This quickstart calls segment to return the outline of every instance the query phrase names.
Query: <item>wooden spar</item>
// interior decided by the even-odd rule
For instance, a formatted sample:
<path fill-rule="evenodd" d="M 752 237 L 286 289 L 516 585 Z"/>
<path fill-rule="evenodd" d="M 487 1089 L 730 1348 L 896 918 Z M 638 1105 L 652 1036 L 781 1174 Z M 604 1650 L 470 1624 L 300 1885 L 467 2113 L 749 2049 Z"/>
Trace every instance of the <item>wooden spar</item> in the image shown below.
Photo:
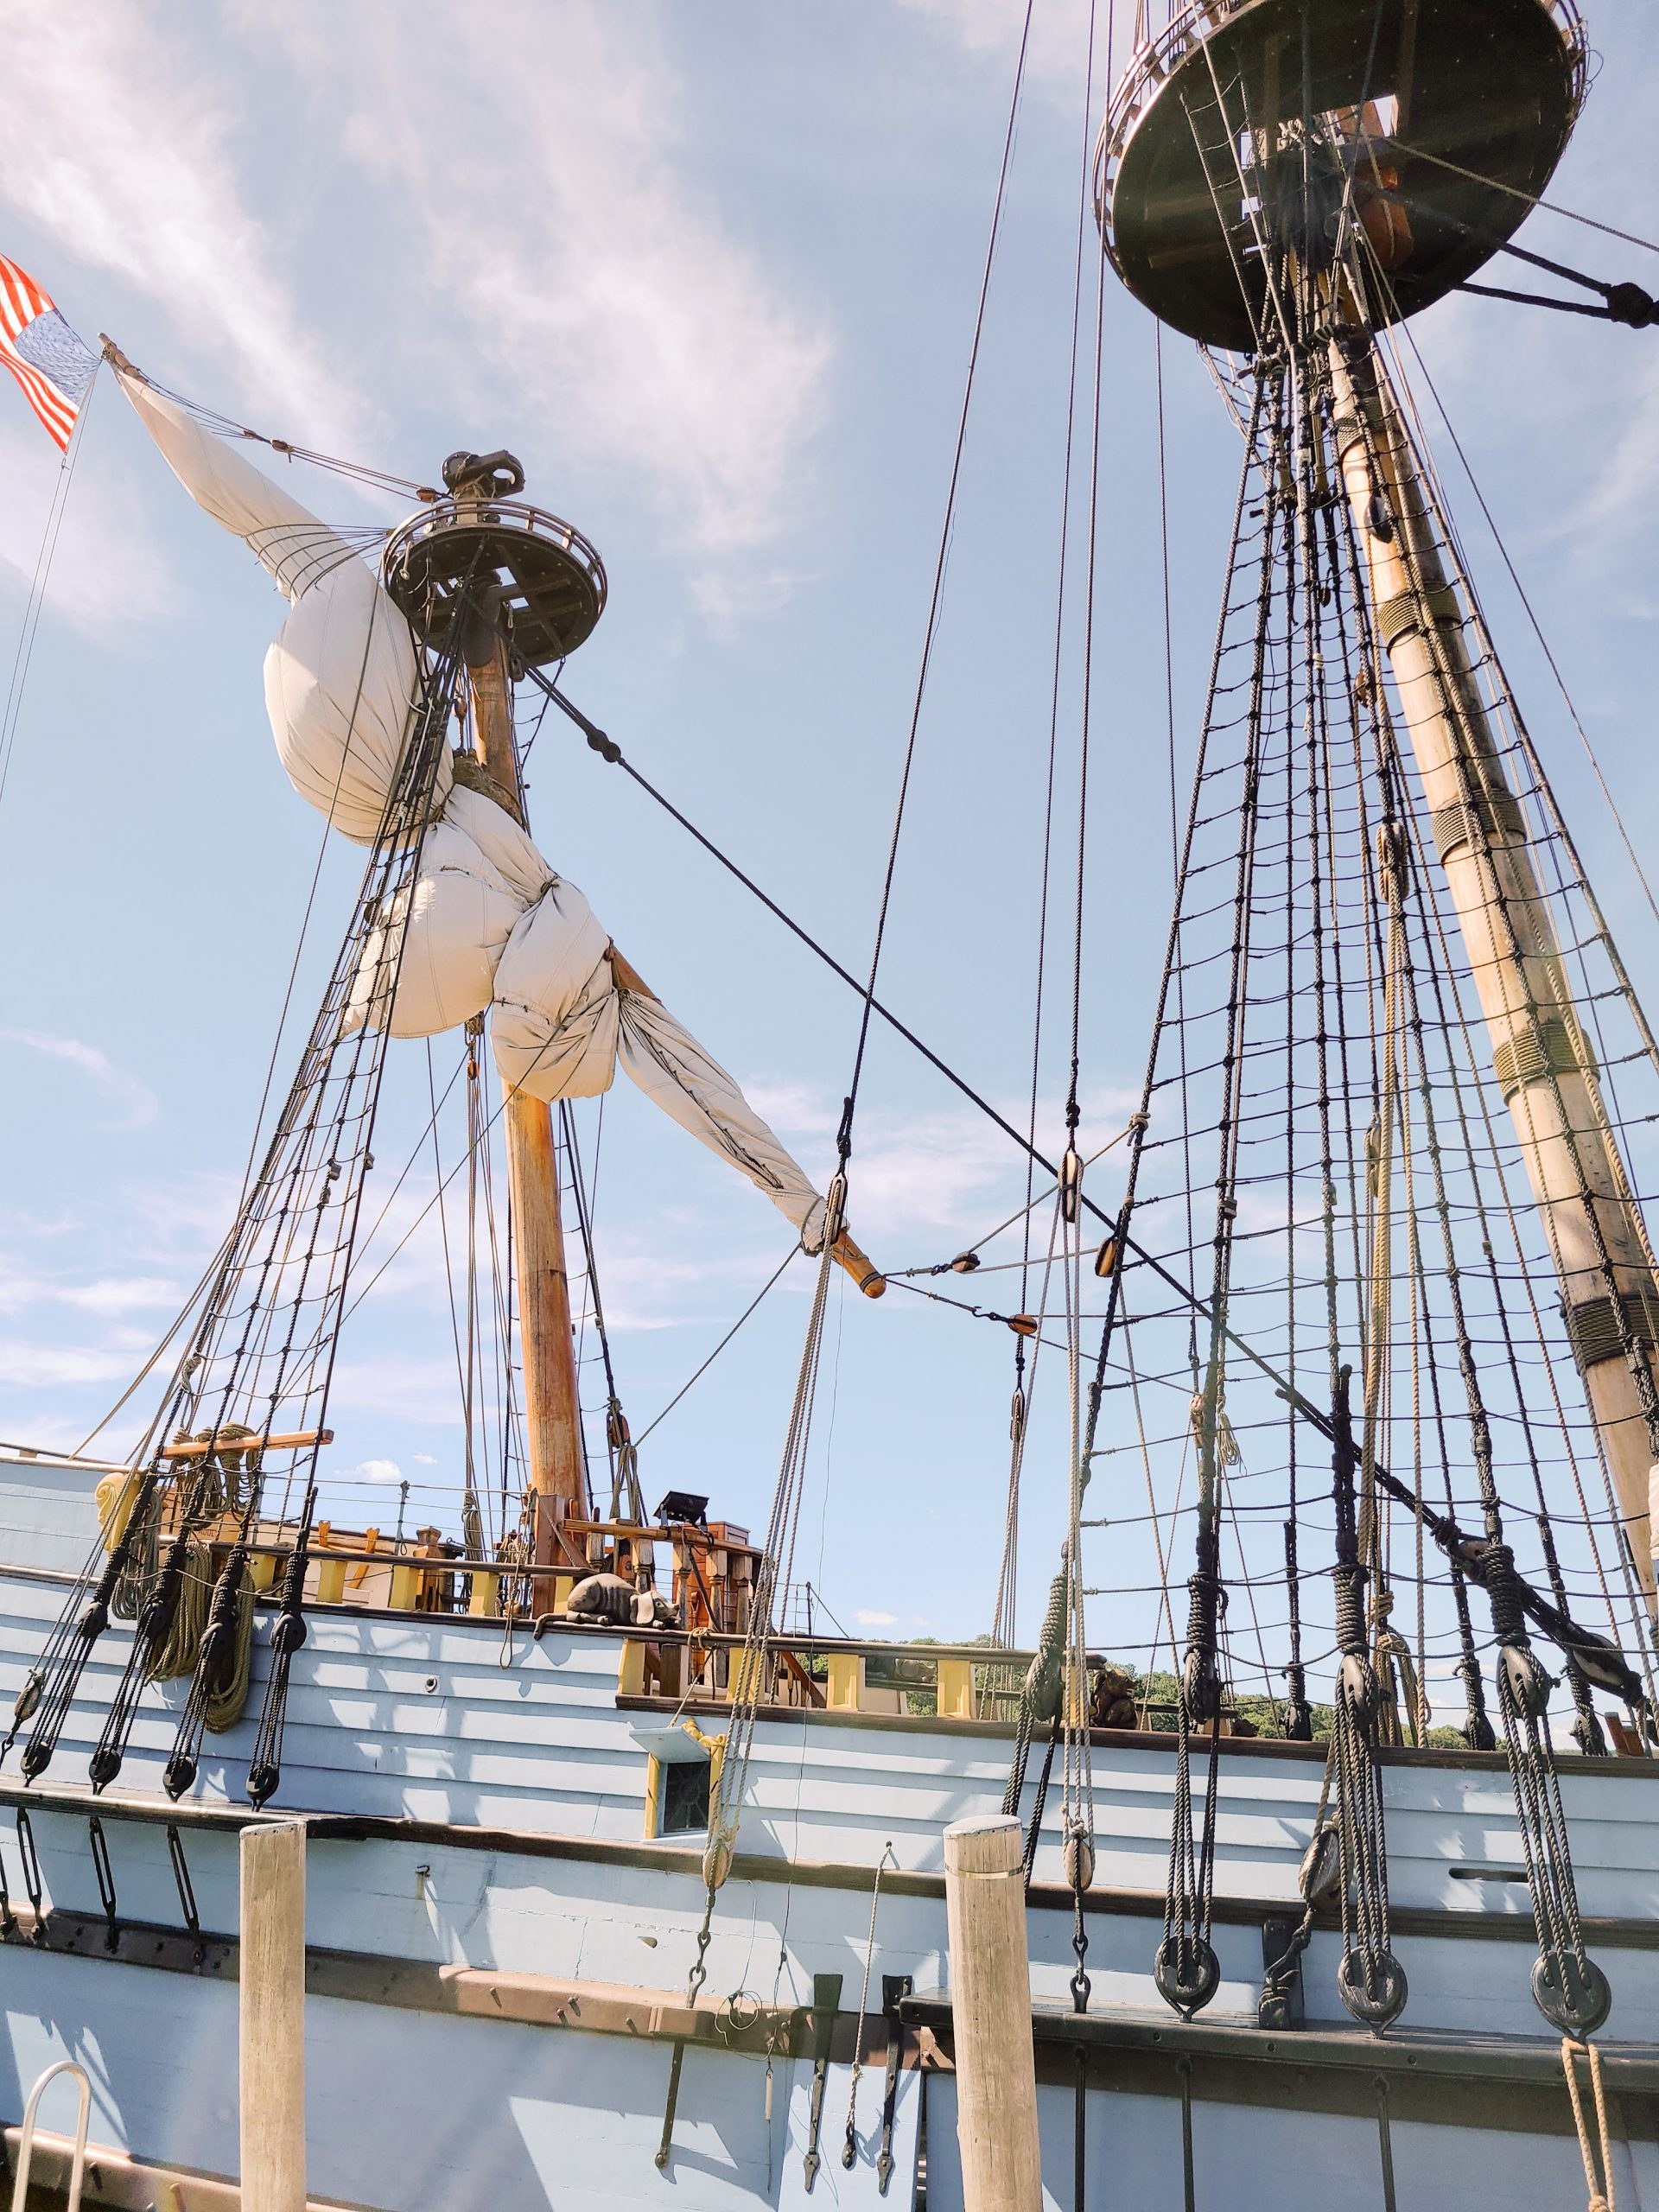
<path fill-rule="evenodd" d="M 1655 1586 L 1649 1488 L 1653 1457 L 1644 1400 L 1653 1398 L 1650 1344 L 1659 1323 L 1659 1290 L 1631 1181 L 1613 1135 L 1550 914 L 1465 644 L 1469 613 L 1440 558 L 1446 536 L 1381 362 L 1371 347 L 1357 354 L 1332 345 L 1338 456 L 1364 556 L 1378 640 L 1388 655 L 1444 872 L 1518 1145 L 1560 1279 L 1568 1332 L 1638 1570 L 1652 1605 Z M 1380 499 L 1391 527 L 1379 534 L 1373 500 Z"/>
<path fill-rule="evenodd" d="M 550 1105 L 524 1090 L 506 1088 L 503 1117 L 509 1173 L 524 1379 L 525 1440 L 530 1485 L 537 1498 L 535 1556 L 543 1563 L 553 1554 L 558 1522 L 590 1512 L 582 1443 L 567 1263 L 562 1225 L 558 1164 Z M 499 802 L 527 828 L 513 735 L 505 643 L 499 638 L 488 659 L 469 669 L 476 755 Z"/>
<path fill-rule="evenodd" d="M 1022 1833 L 1019 1821 L 998 1815 L 959 1821 L 944 1830 L 945 1878 L 962 2194 L 965 2212 L 1039 2212 L 1043 2199 L 1026 1915 Z"/>
<path fill-rule="evenodd" d="M 334 1442 L 334 1431 L 326 1429 L 283 1434 L 262 1434 L 256 1433 L 217 1432 L 210 1440 L 184 1440 L 162 1446 L 156 1456 L 165 1460 L 194 1459 L 210 1452 L 237 1452 L 298 1450 L 327 1446 Z"/>
<path fill-rule="evenodd" d="M 307 2212 L 304 2050 L 306 1828 L 301 1821 L 246 1827 L 240 1838 L 239 2052 L 241 2212 Z"/>

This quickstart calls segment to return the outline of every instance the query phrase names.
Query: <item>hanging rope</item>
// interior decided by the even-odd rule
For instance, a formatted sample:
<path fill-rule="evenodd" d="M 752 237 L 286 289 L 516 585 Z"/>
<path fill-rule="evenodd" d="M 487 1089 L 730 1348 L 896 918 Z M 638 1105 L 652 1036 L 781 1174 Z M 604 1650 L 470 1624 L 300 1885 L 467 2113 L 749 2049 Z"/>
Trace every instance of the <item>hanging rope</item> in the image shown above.
<path fill-rule="evenodd" d="M 104 364 L 100 356 L 82 399 L 68 444 L 60 461 L 34 569 L 0 717 L 0 802 L 4 799 L 38 626 L 86 423 L 97 390 L 98 372 Z"/>
<path fill-rule="evenodd" d="M 1616 2190 L 1610 2130 L 1600 2053 L 1593 2044 L 1581 2044 L 1569 2037 L 1563 2039 L 1561 2056 L 1588 2194 L 1586 2212 L 1616 2212 Z M 1594 2109 L 1594 2131 L 1586 2117 L 1578 2076 L 1578 2059 L 1583 2056 L 1589 2074 Z"/>
<path fill-rule="evenodd" d="M 1336 1624 L 1339 1662 L 1328 1765 L 1341 1850 L 1343 1957 L 1338 1969 L 1338 1992 L 1352 2014 L 1379 2035 L 1399 2017 L 1408 1997 L 1406 1977 L 1390 1947 L 1387 1864 L 1381 1771 L 1376 1756 L 1380 1691 L 1369 1655 L 1363 1592 L 1365 1575 L 1359 1552 L 1355 1479 L 1357 1460 L 1349 1411 L 1349 1370 L 1340 1370 L 1332 1413 L 1337 1441 L 1333 1461 L 1336 1517 Z"/>
<path fill-rule="evenodd" d="M 817 1260 L 814 1292 L 779 1471 L 762 1543 L 749 1619 L 740 1649 L 731 1656 L 728 1684 L 733 1706 L 725 1758 L 711 1780 L 709 1816 L 702 1868 L 705 1888 L 705 1906 L 688 1983 L 688 2001 L 694 2005 L 703 1985 L 715 1899 L 731 1869 L 760 1711 L 769 1693 L 777 1603 L 791 1586 L 821 1358 L 832 1248 L 844 1222 L 846 1181 L 837 1173 L 826 1197 L 825 1230 Z"/>

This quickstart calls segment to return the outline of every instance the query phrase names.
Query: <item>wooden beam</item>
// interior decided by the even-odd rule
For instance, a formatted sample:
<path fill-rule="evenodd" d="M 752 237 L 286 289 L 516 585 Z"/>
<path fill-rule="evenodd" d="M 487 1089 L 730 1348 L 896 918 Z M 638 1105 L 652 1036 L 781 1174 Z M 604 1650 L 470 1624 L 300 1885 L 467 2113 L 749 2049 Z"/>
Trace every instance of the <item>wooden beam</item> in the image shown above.
<path fill-rule="evenodd" d="M 844 1230 L 830 1248 L 830 1257 L 850 1275 L 862 1294 L 873 1299 L 882 1297 L 887 1287 L 887 1281 Z"/>
<path fill-rule="evenodd" d="M 607 956 L 612 966 L 616 988 L 656 1001 L 658 996 L 644 982 L 638 972 L 613 944 L 608 947 Z"/>
<path fill-rule="evenodd" d="M 194 1440 L 173 1442 L 161 1447 L 156 1456 L 164 1460 L 188 1459 L 201 1457 L 213 1451 L 257 1452 L 296 1450 L 326 1446 L 333 1443 L 334 1432 L 327 1428 L 315 1431 L 276 1434 L 236 1434 L 227 1430 L 216 1432 L 210 1441 Z"/>

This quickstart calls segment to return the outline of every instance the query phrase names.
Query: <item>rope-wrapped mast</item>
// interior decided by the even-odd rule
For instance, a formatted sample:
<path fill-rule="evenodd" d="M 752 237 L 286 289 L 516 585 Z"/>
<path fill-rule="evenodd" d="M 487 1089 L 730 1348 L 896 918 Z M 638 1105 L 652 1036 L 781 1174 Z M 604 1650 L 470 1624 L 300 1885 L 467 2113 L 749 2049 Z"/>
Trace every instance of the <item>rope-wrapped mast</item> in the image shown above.
<path fill-rule="evenodd" d="M 1659 1335 L 1659 1289 L 1645 1229 L 1604 1100 L 1517 798 L 1511 789 L 1465 642 L 1472 614 L 1446 526 L 1374 342 L 1362 330 L 1346 330 L 1331 344 L 1334 444 L 1362 547 L 1377 642 L 1386 654 L 1492 1052 L 1492 1061 L 1560 1280 L 1567 1328 L 1637 1566 L 1651 1604 L 1655 1592 L 1649 1491 L 1659 1414 L 1652 1357 Z"/>

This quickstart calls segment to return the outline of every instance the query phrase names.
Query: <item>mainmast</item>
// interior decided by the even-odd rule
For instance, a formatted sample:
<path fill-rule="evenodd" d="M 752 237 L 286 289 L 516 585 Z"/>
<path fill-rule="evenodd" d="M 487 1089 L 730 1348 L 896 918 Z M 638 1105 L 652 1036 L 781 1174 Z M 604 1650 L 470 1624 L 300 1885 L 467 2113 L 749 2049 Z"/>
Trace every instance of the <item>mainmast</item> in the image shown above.
<path fill-rule="evenodd" d="M 1135 54 L 1103 125 L 1096 165 L 1103 237 L 1120 276 L 1160 318 L 1209 346 L 1252 354 L 1256 375 L 1290 375 L 1294 450 L 1322 452 L 1327 434 L 1351 510 L 1371 630 L 1386 665 L 1478 996 L 1491 1058 L 1560 1283 L 1565 1325 L 1637 1574 L 1654 1605 L 1649 1481 L 1659 1449 L 1659 1281 L 1515 791 L 1469 646 L 1478 615 L 1380 354 L 1376 333 L 1441 298 L 1503 249 L 1564 150 L 1584 95 L 1586 42 L 1571 0 L 1491 0 L 1477 13 L 1437 0 L 1404 9 L 1343 0 L 1313 10 L 1282 0 L 1247 6 L 1185 6 Z M 1502 676 L 1483 636 L 1479 653 L 1502 699 Z"/>
<path fill-rule="evenodd" d="M 1647 1234 L 1606 1109 L 1546 897 L 1531 857 L 1522 807 L 1510 785 L 1466 645 L 1474 617 L 1446 528 L 1373 341 L 1357 327 L 1331 342 L 1334 443 L 1365 559 L 1376 639 L 1387 656 L 1487 1033 L 1493 1063 L 1560 1281 L 1567 1332 L 1649 1601 L 1654 1592 L 1649 1491 L 1659 1404 L 1651 1358 L 1659 1334 L 1659 1288 Z"/>
<path fill-rule="evenodd" d="M 1603 1013 L 1587 981 L 1580 1006 L 1554 914 L 1592 895 L 1571 881 L 1547 890 L 1522 802 L 1535 805 L 1538 849 L 1566 836 L 1486 636 L 1381 353 L 1382 333 L 1470 279 L 1544 191 L 1582 102 L 1586 47 L 1570 0 L 1192 0 L 1137 48 L 1103 125 L 1096 167 L 1103 238 L 1120 276 L 1161 321 L 1236 360 L 1217 373 L 1249 392 L 1246 456 L 1144 1104 L 1172 1097 L 1180 1124 L 1132 1154 L 1127 1199 L 1145 1225 L 1161 1194 L 1136 1189 L 1143 1153 L 1179 1141 L 1173 1205 L 1194 1249 L 1194 1130 L 1217 1146 L 1210 1370 L 1200 1398 L 1196 1335 L 1190 1351 L 1198 1447 L 1212 1460 L 1228 1353 L 1270 1328 L 1280 1393 L 1328 1444 L 1336 1527 L 1329 1799 L 1340 1858 L 1344 2005 L 1380 2033 L 1408 1996 L 1390 1935 L 1382 1747 L 1431 1725 L 1421 1541 L 1431 1529 L 1448 1558 L 1471 1747 L 1494 1738 L 1466 1591 L 1478 1584 L 1491 1615 L 1494 1690 L 1541 1946 L 1533 1993 L 1554 2026 L 1582 2038 L 1606 2017 L 1607 1985 L 1584 1950 L 1548 1728 L 1554 1681 L 1530 1646 L 1529 1620 L 1561 1649 L 1581 1749 L 1605 1749 L 1591 1686 L 1616 1689 L 1650 1726 L 1649 1695 L 1614 1648 L 1577 1627 L 1545 1487 L 1546 1455 L 1559 1449 L 1579 1484 L 1569 1419 L 1554 1379 L 1560 1332 L 1541 1317 L 1487 1086 L 1495 1077 L 1560 1290 L 1562 1321 L 1630 1560 L 1631 1617 L 1653 1624 L 1648 1470 L 1659 1452 L 1659 1277 L 1587 1039 Z M 1185 1657 L 1178 1684 L 1177 1789 L 1159 1988 L 1189 2018 L 1219 1979 L 1209 1931 L 1223 1657 L 1221 1563 L 1201 1511 Z M 1400 1580 L 1388 1504 L 1410 1508 L 1419 1542 L 1417 1653 L 1389 1622 Z M 1259 1226 L 1235 1242 L 1239 1208 L 1268 1195 L 1285 1221 L 1282 1281 L 1268 1279 Z M 1554 1604 L 1524 1583 L 1513 1539 L 1531 1521 Z M 1196 1825 L 1188 1764 L 1201 1729 L 1211 1729 L 1205 1827 Z M 1285 1572 L 1294 1583 L 1298 1468 L 1291 1431 Z M 1178 1071 L 1160 1058 L 1166 1016 L 1179 1028 Z M 1217 889 L 1220 842 L 1234 842 L 1230 896 Z M 1299 1593 L 1292 1592 L 1293 1666 L 1300 1668 Z M 1607 1581 L 1580 1486 L 1590 1551 Z"/>

